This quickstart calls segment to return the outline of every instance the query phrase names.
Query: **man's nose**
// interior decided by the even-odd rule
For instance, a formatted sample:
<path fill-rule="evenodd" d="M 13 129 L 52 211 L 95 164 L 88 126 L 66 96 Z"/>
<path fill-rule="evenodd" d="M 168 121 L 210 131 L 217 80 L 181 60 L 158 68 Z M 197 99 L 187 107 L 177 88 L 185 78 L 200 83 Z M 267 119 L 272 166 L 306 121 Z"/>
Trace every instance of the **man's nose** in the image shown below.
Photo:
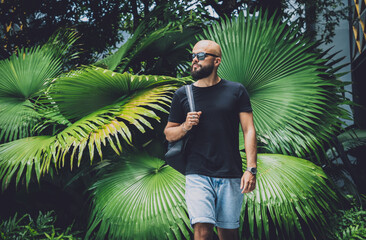
<path fill-rule="evenodd" d="M 192 63 L 196 63 L 199 62 L 198 57 L 196 56 L 192 59 Z"/>

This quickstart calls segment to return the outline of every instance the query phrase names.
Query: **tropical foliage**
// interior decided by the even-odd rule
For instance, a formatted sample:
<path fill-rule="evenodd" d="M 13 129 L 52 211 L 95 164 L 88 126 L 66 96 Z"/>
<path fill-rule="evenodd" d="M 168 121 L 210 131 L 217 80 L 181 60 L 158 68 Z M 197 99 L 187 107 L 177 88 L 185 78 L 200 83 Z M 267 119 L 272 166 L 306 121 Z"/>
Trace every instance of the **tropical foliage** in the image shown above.
<path fill-rule="evenodd" d="M 340 96 L 343 84 L 334 76 L 334 69 L 327 65 L 328 60 L 320 59 L 321 55 L 310 50 L 315 45 L 296 35 L 297 31 L 288 23 L 282 23 L 273 16 L 268 20 L 268 16 L 261 12 L 256 16 L 250 16 L 249 12 L 242 13 L 236 19 L 224 21 L 220 24 L 215 24 L 207 30 L 201 38 L 211 39 L 219 43 L 222 48 L 223 54 L 222 63 L 219 68 L 219 75 L 228 80 L 240 82 L 246 87 L 250 96 L 254 114 L 254 120 L 260 141 L 265 145 L 269 152 L 287 154 L 302 157 L 307 157 L 312 154 L 317 156 L 319 161 L 321 161 L 319 153 L 324 143 L 329 143 L 332 136 L 339 132 L 342 122 L 339 118 L 347 118 L 348 114 L 339 105 L 346 101 Z"/>
<path fill-rule="evenodd" d="M 128 159 L 120 159 L 109 168 L 91 188 L 93 201 L 91 221 L 88 233 L 86 236 L 88 238 L 90 233 L 96 229 L 96 239 L 103 239 L 107 236 L 108 239 L 190 239 L 190 224 L 186 211 L 186 205 L 184 199 L 184 190 L 185 180 L 184 176 L 165 164 L 163 160 L 145 155 L 135 155 L 128 156 Z"/>
<path fill-rule="evenodd" d="M 61 71 L 61 62 L 59 58 L 54 58 L 53 53 L 49 51 L 44 51 L 39 47 L 28 49 L 19 49 L 18 54 L 14 55 L 0 63 L 0 127 L 1 129 L 0 140 L 10 141 L 20 138 L 26 137 L 31 135 L 31 130 L 39 120 L 39 116 L 34 109 L 32 99 L 36 98 L 40 91 L 46 88 L 46 81 L 57 76 Z"/>
<path fill-rule="evenodd" d="M 329 183 L 325 174 L 322 169 L 309 161 L 295 157 L 276 154 L 258 154 L 258 168 L 262 170 L 258 173 L 256 189 L 251 193 L 244 195 L 244 201 L 242 209 L 240 230 L 243 236 L 253 239 L 272 239 L 275 237 L 278 239 L 294 239 L 299 238 L 306 239 L 315 238 L 320 233 L 324 234 L 324 228 L 327 224 L 326 215 L 332 213 L 336 208 L 337 197 L 333 190 L 329 187 Z"/>
<path fill-rule="evenodd" d="M 111 162 L 109 167 L 101 170 L 98 179 L 91 189 L 93 201 L 92 208 L 92 216 L 87 237 L 92 236 L 94 230 L 96 239 L 102 239 L 106 236 L 110 239 L 190 239 L 190 227 L 184 197 L 184 176 L 165 164 L 161 159 L 139 154 L 132 154 L 127 157 Z M 274 154 L 258 154 L 258 167 L 262 171 L 258 174 L 257 187 L 252 193 L 245 195 L 243 204 L 240 230 L 243 236 L 255 239 L 269 239 L 275 237 L 279 239 L 292 239 L 296 236 L 307 239 L 324 230 L 321 226 L 326 226 L 326 220 L 324 214 L 329 214 L 336 208 L 332 202 L 337 202 L 337 197 L 327 184 L 325 175 L 321 168 L 308 161 L 294 157 Z M 243 157 L 243 165 L 245 168 L 246 161 Z"/>
<path fill-rule="evenodd" d="M 183 57 L 186 53 L 186 48 L 195 41 L 195 35 L 202 32 L 200 29 L 193 26 L 182 28 L 185 23 L 170 23 L 163 27 L 158 28 L 156 22 L 152 22 L 142 21 L 137 28 L 134 33 L 116 52 L 97 62 L 95 65 L 117 72 L 143 72 L 146 74 L 155 74 L 174 75 L 181 73 L 181 69 L 186 70 L 187 68 L 187 58 Z M 158 12 L 153 15 L 156 15 L 161 12 Z M 153 31 L 150 29 L 156 29 Z"/>
<path fill-rule="evenodd" d="M 342 144 L 344 151 L 348 151 L 355 148 L 365 146 L 366 144 L 366 130 L 362 129 L 350 129 L 346 131 L 337 136 L 337 140 Z M 340 153 L 337 153 L 335 148 L 334 148 L 327 150 L 328 159 L 332 159 L 336 158 L 339 154 Z"/>
<path fill-rule="evenodd" d="M 40 175 L 47 173 L 52 163 L 57 167 L 64 166 L 66 154 L 71 153 L 67 158 L 72 166 L 75 155 L 79 167 L 85 148 L 88 150 L 91 163 L 96 151 L 102 159 L 102 145 L 109 144 L 118 155 L 122 151 L 122 143 L 131 144 L 132 140 L 131 126 L 136 127 L 140 132 L 144 132 L 146 127 L 151 128 L 149 118 L 160 120 L 154 111 L 168 112 L 162 107 L 168 105 L 169 93 L 185 82 L 174 78 L 151 76 L 134 76 L 127 73 L 122 74 L 99 68 L 91 68 L 80 71 L 72 72 L 67 77 L 61 77 L 55 81 L 48 94 L 49 103 L 56 102 L 61 114 L 74 123 L 67 127 L 56 135 L 52 136 L 38 136 L 16 140 L 0 146 L 0 176 L 3 188 L 7 187 L 16 172 L 16 185 L 26 171 L 26 182 L 28 186 L 33 168 L 39 181 Z"/>
<path fill-rule="evenodd" d="M 335 138 L 335 143 L 331 148 L 327 150 L 327 158 L 329 159 L 329 163 L 324 168 L 328 176 L 332 178 L 335 183 L 340 183 L 336 185 L 340 188 L 340 193 L 346 196 L 352 194 L 359 204 L 361 203 L 360 193 L 364 193 L 366 190 L 365 181 L 366 183 L 366 178 L 364 170 L 366 165 L 365 161 L 363 161 L 363 156 L 365 156 L 366 147 L 366 130 L 354 128 L 349 128 Z"/>
<path fill-rule="evenodd" d="M 363 208 L 358 206 L 353 203 L 353 207 L 347 210 L 341 210 L 337 211 L 331 219 L 333 226 L 329 230 L 328 234 L 330 239 L 335 239 L 339 240 L 346 239 L 366 239 L 366 212 Z"/>
<path fill-rule="evenodd" d="M 80 167 L 86 162 L 97 171 L 85 172 L 96 182 L 88 182 L 91 208 L 87 237 L 99 239 L 158 239 L 184 239 L 192 236 L 184 200 L 184 177 L 165 164 L 161 157 L 135 153 L 147 146 L 136 140 L 143 135 L 144 143 L 151 143 L 151 136 L 145 133 L 157 131 L 160 125 L 165 124 L 172 94 L 177 88 L 192 81 L 187 78 L 180 79 L 155 75 L 139 75 L 126 72 L 145 71 L 155 71 L 159 60 L 146 53 L 152 46 L 161 47 L 162 37 L 175 35 L 177 28 L 168 26 L 151 33 L 144 28 L 150 24 L 143 23 L 132 37 L 114 54 L 90 66 L 86 66 L 63 73 L 62 63 L 50 46 L 21 51 L 7 60 L 0 62 L 0 69 L 6 76 L 0 79 L 0 110 L 0 130 L 7 142 L 0 145 L 0 179 L 4 190 L 12 183 L 29 185 L 34 176 L 39 183 L 42 175 L 49 174 L 65 166 Z M 258 186 L 254 192 L 246 195 L 243 205 L 240 229 L 242 238 L 258 239 L 283 238 L 317 238 L 324 235 L 324 229 L 327 225 L 325 216 L 336 208 L 338 199 L 330 187 L 326 176 L 320 167 L 311 162 L 297 157 L 310 158 L 315 155 L 319 162 L 323 162 L 325 144 L 330 146 L 332 136 L 341 131 L 341 118 L 349 115 L 338 106 L 347 102 L 342 97 L 342 87 L 331 59 L 323 59 L 324 54 L 312 51 L 314 45 L 297 36 L 297 29 L 287 23 L 282 23 L 260 12 L 258 16 L 253 16 L 248 12 L 232 20 L 227 19 L 208 28 L 201 37 L 214 40 L 221 45 L 224 53 L 219 71 L 220 77 L 243 83 L 249 91 L 254 112 L 255 122 L 261 146 L 266 152 L 283 154 L 258 154 Z M 172 51 L 182 53 L 192 39 L 189 35 L 179 44 L 173 44 Z M 176 58 L 165 58 L 175 60 L 185 72 L 184 62 Z M 19 97 L 23 100 L 17 105 L 9 105 Z M 179 37 L 170 37 L 166 42 L 177 42 Z M 143 65 L 144 55 L 153 65 Z M 34 119 L 27 119 L 27 128 L 23 123 L 25 117 Z M 33 69 L 39 64 L 43 71 Z M 140 64 L 140 68 L 134 68 L 136 62 Z"/>
<path fill-rule="evenodd" d="M 168 112 L 170 94 L 186 81 L 167 77 L 123 74 L 92 66 L 82 68 L 60 75 L 65 59 L 73 59 L 76 55 L 69 51 L 76 38 L 75 34 L 62 32 L 53 36 L 44 46 L 28 50 L 22 50 L 17 54 L 0 63 L 0 70 L 4 73 L 0 83 L 0 113 L 0 137 L 4 136 L 6 141 L 18 139 L 0 146 L 0 176 L 3 188 L 7 187 L 16 173 L 16 185 L 24 175 L 27 187 L 34 172 L 39 182 L 41 175 L 47 173 L 52 163 L 57 167 L 64 166 L 65 158 L 69 161 L 72 169 L 75 153 L 79 167 L 85 149 L 88 148 L 89 158 L 92 163 L 96 151 L 102 159 L 102 145 L 109 144 L 118 155 L 121 151 L 124 144 L 131 145 L 132 135 L 131 127 L 136 128 L 141 132 L 152 127 L 150 118 L 160 121 L 160 117 L 153 111 Z M 125 70 L 130 62 L 134 55 L 129 53 L 140 54 L 167 33 L 176 33 L 176 28 L 165 27 L 152 32 L 145 29 L 149 23 L 143 22 L 136 33 L 115 54 L 100 62 L 113 69 Z M 184 48 L 189 42 L 180 44 L 180 48 Z M 39 135 L 31 138 L 26 138 L 35 134 Z M 149 37 L 141 37 L 148 33 Z M 70 151 L 71 156 L 67 155 Z"/>
<path fill-rule="evenodd" d="M 19 218 L 16 213 L 13 217 L 0 223 L 0 233 L 1 239 L 27 240 L 40 239 L 64 239 L 73 240 L 82 239 L 76 236 L 80 233 L 72 231 L 72 226 L 67 227 L 65 231 L 62 232 L 61 230 L 54 226 L 56 219 L 55 213 L 53 211 L 49 211 L 44 214 L 40 211 L 37 218 L 33 219 L 28 213 Z"/>
<path fill-rule="evenodd" d="M 0 62 L 0 140 L 5 142 L 26 137 L 31 136 L 33 127 L 38 123 L 41 117 L 35 108 L 34 103 L 42 94 L 49 84 L 50 80 L 58 76 L 62 71 L 62 67 L 65 62 L 76 57 L 75 53 L 70 52 L 70 48 L 77 38 L 76 33 L 67 31 L 54 34 L 44 46 L 27 49 L 20 49 L 8 59 L 4 60 Z M 62 37 L 63 44 L 59 44 Z"/>

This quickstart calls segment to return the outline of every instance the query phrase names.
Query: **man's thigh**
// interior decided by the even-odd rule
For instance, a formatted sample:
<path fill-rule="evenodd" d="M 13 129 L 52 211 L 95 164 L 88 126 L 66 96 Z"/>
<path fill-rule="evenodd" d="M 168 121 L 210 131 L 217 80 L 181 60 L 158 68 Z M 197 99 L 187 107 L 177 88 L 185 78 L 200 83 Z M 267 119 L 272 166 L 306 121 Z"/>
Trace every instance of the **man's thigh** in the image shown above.
<path fill-rule="evenodd" d="M 196 223 L 208 223 L 215 224 L 217 227 L 225 229 L 235 229 L 239 227 L 240 212 L 242 204 L 243 198 L 240 188 L 240 178 L 214 178 L 196 174 L 186 175 L 186 194 L 185 194 L 190 220 L 192 226 Z"/>
<path fill-rule="evenodd" d="M 191 226 L 192 226 L 196 223 L 207 223 L 216 224 L 215 202 L 216 195 L 212 186 L 210 178 L 206 176 L 195 174 L 186 175 L 186 188 L 185 195 Z"/>
<path fill-rule="evenodd" d="M 225 178 L 221 179 L 217 189 L 217 197 L 215 209 L 216 215 L 216 226 L 223 229 L 235 229 L 239 228 L 240 214 L 243 201 L 243 195 L 240 188 L 240 178 Z"/>

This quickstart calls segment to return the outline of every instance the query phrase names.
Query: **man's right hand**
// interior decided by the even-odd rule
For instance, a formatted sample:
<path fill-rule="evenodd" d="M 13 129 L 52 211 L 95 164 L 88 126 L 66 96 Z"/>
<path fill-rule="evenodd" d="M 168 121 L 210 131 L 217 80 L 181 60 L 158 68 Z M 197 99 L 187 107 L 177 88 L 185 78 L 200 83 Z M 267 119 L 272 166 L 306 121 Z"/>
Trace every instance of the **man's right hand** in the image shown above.
<path fill-rule="evenodd" d="M 200 117 L 202 113 L 201 111 L 197 112 L 188 112 L 186 117 L 186 121 L 182 124 L 184 124 L 183 126 L 184 130 L 188 131 L 191 130 L 194 125 L 198 125 Z"/>

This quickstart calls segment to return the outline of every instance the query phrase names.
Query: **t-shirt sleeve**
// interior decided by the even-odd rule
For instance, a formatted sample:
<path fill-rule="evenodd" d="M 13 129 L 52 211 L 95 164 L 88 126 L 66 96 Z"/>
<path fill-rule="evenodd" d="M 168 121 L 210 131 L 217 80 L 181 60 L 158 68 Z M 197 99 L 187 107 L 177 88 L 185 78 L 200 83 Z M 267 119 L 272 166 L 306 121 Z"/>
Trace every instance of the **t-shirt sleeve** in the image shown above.
<path fill-rule="evenodd" d="M 169 122 L 179 123 L 183 123 L 184 122 L 186 117 L 185 118 L 184 110 L 181 103 L 181 100 L 176 91 L 173 96 L 172 102 L 171 104 L 170 113 L 168 119 Z"/>
<path fill-rule="evenodd" d="M 252 112 L 252 109 L 248 92 L 247 91 L 244 86 L 240 84 L 239 91 L 239 97 L 238 95 L 239 101 L 239 112 Z"/>

